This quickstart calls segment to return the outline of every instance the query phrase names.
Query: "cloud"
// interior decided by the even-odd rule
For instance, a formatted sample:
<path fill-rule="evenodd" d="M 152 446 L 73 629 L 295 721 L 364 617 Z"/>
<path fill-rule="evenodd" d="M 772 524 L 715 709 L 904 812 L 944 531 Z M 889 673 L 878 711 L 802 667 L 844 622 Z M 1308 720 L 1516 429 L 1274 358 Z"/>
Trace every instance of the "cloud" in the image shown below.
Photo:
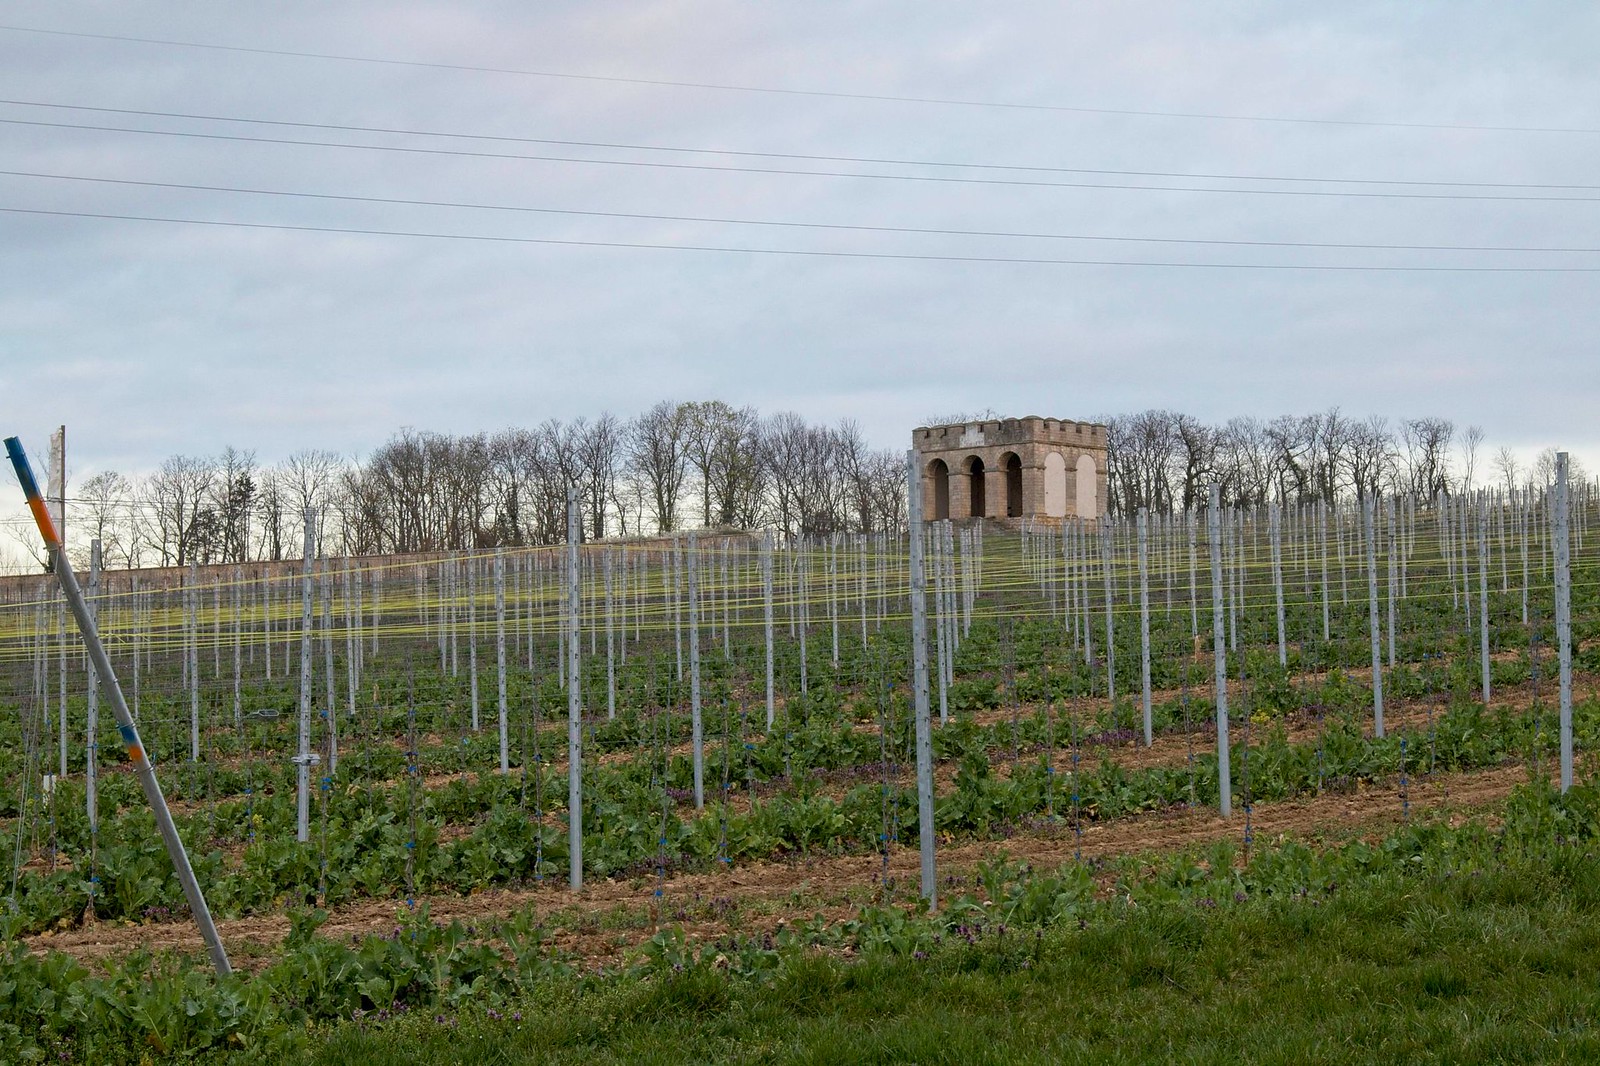
<path fill-rule="evenodd" d="M 675 165 L 679 168 L 413 153 L 0 124 L 5 169 L 188 184 L 583 210 L 952 230 L 1236 241 L 1556 247 L 1591 246 L 1593 204 L 1446 197 L 1597 195 L 1542 186 L 1594 184 L 1600 136 L 1428 126 L 1597 128 L 1596 11 L 1582 5 L 1477 8 L 1376 4 L 958 4 L 814 6 L 675 0 L 562 3 L 293 3 L 266 9 L 159 4 L 130 8 L 34 0 L 7 15 L 17 25 L 445 64 L 836 93 L 1042 105 L 1031 109 L 753 92 L 282 56 L 0 31 L 0 96 L 14 100 L 523 138 L 986 165 L 959 169 L 397 135 L 0 106 L 0 119 Z M 365 453 L 405 424 L 458 432 L 644 408 L 660 397 L 716 397 L 824 418 L 856 417 L 873 444 L 897 448 L 929 412 L 980 407 L 1070 417 L 1162 406 L 1213 418 L 1342 407 L 1349 414 L 1435 413 L 1484 426 L 1491 446 L 1555 441 L 1595 454 L 1594 274 L 1429 274 L 955 263 L 498 243 L 0 214 L 0 373 L 20 428 L 41 448 L 49 426 L 66 421 L 83 464 L 152 469 L 167 455 L 253 447 L 267 462 L 307 446 Z M 1600 265 L 1595 253 L 1400 251 L 901 234 L 446 209 L 0 177 L 0 207 L 559 240 L 949 256 L 1293 265 Z M 1329 119 L 1301 124 L 1048 109 L 1054 107 Z M 750 172 L 760 169 L 991 179 L 990 184 Z M 993 169 L 997 166 L 1156 171 L 1190 178 Z M 1361 179 L 1365 184 L 1248 180 L 1228 176 Z M 1093 185 L 1252 189 L 1251 193 L 1085 187 Z"/>

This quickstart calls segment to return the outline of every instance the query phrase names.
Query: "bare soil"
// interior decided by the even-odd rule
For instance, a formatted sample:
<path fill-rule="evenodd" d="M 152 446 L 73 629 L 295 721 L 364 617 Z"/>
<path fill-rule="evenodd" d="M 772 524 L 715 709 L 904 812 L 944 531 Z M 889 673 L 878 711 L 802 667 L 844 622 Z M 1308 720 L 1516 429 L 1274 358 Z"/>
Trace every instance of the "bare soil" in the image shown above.
<path fill-rule="evenodd" d="M 670 874 L 658 887 L 655 878 L 592 881 L 575 895 L 563 883 L 423 898 L 433 919 L 482 926 L 530 907 L 555 922 L 552 943 L 593 965 L 616 964 L 666 922 L 682 925 L 691 937 L 706 939 L 751 933 L 822 914 L 831 919 L 847 918 L 861 903 L 886 896 L 906 901 L 916 896 L 920 869 L 918 852 L 901 846 L 888 854 L 801 856 L 784 861 L 743 864 L 711 872 Z M 1237 809 L 1230 820 L 1207 808 L 1180 808 L 1101 823 L 1041 826 L 1004 839 L 941 845 L 940 874 L 966 884 L 978 865 L 1001 854 L 1036 867 L 1049 868 L 1078 859 L 1171 852 L 1226 839 L 1263 843 L 1287 839 L 1341 839 L 1353 834 L 1380 833 L 1408 816 L 1467 818 L 1500 800 L 1530 776 L 1524 765 L 1413 780 L 1405 797 L 1391 785 Z M 145 924 L 97 922 L 26 938 L 32 951 L 58 950 L 90 962 L 140 949 L 199 953 L 203 947 L 191 922 L 176 921 Z M 270 962 L 290 928 L 287 915 L 271 914 L 218 921 L 223 940 L 238 967 L 256 969 Z M 407 905 L 388 898 L 336 907 L 320 933 L 331 938 L 355 938 L 392 932 Z"/>

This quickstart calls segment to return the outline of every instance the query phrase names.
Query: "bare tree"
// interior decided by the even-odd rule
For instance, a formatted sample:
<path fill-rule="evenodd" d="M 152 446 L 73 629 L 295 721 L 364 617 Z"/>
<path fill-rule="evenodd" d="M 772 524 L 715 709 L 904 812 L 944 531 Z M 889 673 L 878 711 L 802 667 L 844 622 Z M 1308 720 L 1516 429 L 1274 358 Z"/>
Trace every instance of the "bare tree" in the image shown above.
<path fill-rule="evenodd" d="M 824 427 L 809 427 L 800 416 L 791 412 L 779 412 L 761 423 L 760 450 L 768 476 L 770 504 L 775 525 L 791 535 L 827 535 L 841 528 L 839 517 L 838 441 L 835 434 Z"/>
<path fill-rule="evenodd" d="M 1484 430 L 1479 426 L 1473 425 L 1466 428 L 1462 436 L 1462 469 L 1461 488 L 1463 493 L 1471 492 L 1474 475 L 1478 464 L 1478 457 L 1485 435 Z"/>
<path fill-rule="evenodd" d="M 844 419 L 833 432 L 834 454 L 838 464 L 845 507 L 850 519 L 849 525 L 863 533 L 874 526 L 875 501 L 873 496 L 872 473 L 873 454 L 867 446 L 858 423 L 850 419 Z"/>
<path fill-rule="evenodd" d="M 342 462 L 336 453 L 319 449 L 305 449 L 289 456 L 280 467 L 280 485 L 286 496 L 292 519 L 297 525 L 305 511 L 315 508 L 323 513 L 338 482 Z M 316 537 L 317 551 L 322 551 L 323 532 L 328 516 L 324 513 L 319 515 Z"/>
<path fill-rule="evenodd" d="M 1553 447 L 1547 447 L 1536 456 L 1530 474 L 1531 483 L 1538 487 L 1547 487 L 1555 482 L 1557 449 Z M 1569 484 L 1579 483 L 1587 480 L 1587 474 L 1578 459 L 1569 453 L 1567 467 Z"/>
<path fill-rule="evenodd" d="M 480 531 L 485 530 L 487 513 L 486 488 L 489 478 L 490 460 L 487 436 L 480 433 L 456 437 L 440 436 L 433 438 L 434 457 L 429 465 L 436 485 L 436 546 L 440 548 L 463 548 L 480 546 Z"/>
<path fill-rule="evenodd" d="M 1316 418 L 1314 453 L 1312 459 L 1312 487 L 1315 497 L 1331 505 L 1339 494 L 1344 474 L 1348 467 L 1348 453 L 1357 435 L 1359 424 L 1343 416 L 1338 407 L 1333 407 Z"/>
<path fill-rule="evenodd" d="M 161 565 L 186 565 L 191 558 L 197 559 L 207 554 L 209 538 L 214 535 L 214 515 L 205 507 L 215 473 L 211 461 L 203 458 L 174 455 L 166 460 L 158 471 L 147 479 L 144 487 L 145 507 L 151 517 L 151 525 L 147 531 L 149 547 L 159 555 Z"/>
<path fill-rule="evenodd" d="M 1359 500 L 1380 494 L 1384 482 L 1395 469 L 1396 455 L 1393 436 L 1384 417 L 1374 415 L 1353 425 L 1345 452 L 1345 460 L 1348 482 Z"/>
<path fill-rule="evenodd" d="M 687 475 L 688 462 L 686 448 L 687 427 L 682 405 L 662 400 L 630 423 L 626 437 L 625 456 L 633 474 L 644 485 L 659 532 L 670 532 L 678 527 L 677 508 L 681 490 Z"/>
<path fill-rule="evenodd" d="M 84 554 L 83 566 L 87 566 L 87 553 L 90 539 L 101 540 L 103 561 L 108 568 L 116 566 L 115 560 L 120 557 L 122 566 L 132 566 L 129 559 L 131 544 L 129 532 L 133 490 L 128 480 L 120 473 L 108 470 L 97 474 L 84 481 L 77 491 L 76 497 L 83 523 L 87 525 L 89 537 L 74 545 L 74 555 L 81 549 Z"/>
<path fill-rule="evenodd" d="M 646 503 L 646 497 L 642 481 L 630 474 L 624 465 L 613 482 L 612 493 L 612 503 L 618 518 L 619 535 L 626 536 L 644 533 Z"/>
<path fill-rule="evenodd" d="M 218 558 L 225 562 L 244 562 L 250 555 L 251 519 L 255 510 L 257 493 L 255 455 L 250 451 L 239 451 L 229 446 L 216 459 L 216 476 L 211 485 L 208 505 L 218 517 Z"/>
<path fill-rule="evenodd" d="M 609 506 L 615 495 L 614 486 L 622 454 L 623 428 L 618 419 L 610 413 L 602 413 L 600 417 L 581 432 L 576 443 L 581 490 L 587 505 L 592 536 L 597 539 L 604 538 L 607 532 Z"/>
<path fill-rule="evenodd" d="M 365 471 L 360 465 L 351 465 L 340 472 L 340 496 L 344 503 L 344 512 L 341 524 L 341 551 L 347 555 L 364 555 L 379 554 L 386 550 L 385 534 L 387 518 L 382 498 L 373 480 L 365 476 Z"/>
<path fill-rule="evenodd" d="M 1182 504 L 1185 510 L 1197 510 L 1208 494 L 1207 487 L 1214 475 L 1217 445 L 1217 432 L 1192 416 L 1178 414 L 1173 428 L 1177 443 L 1179 461 L 1182 467 Z"/>
<path fill-rule="evenodd" d="M 924 420 L 924 426 L 967 425 L 987 421 L 997 420 L 1000 416 L 991 408 L 984 408 L 973 412 L 958 412 L 953 414 L 941 416 L 937 415 Z"/>
<path fill-rule="evenodd" d="M 554 544 L 565 537 L 565 474 L 555 456 L 562 436 L 558 423 L 547 423 L 537 431 L 510 429 L 497 434 L 489 441 L 489 460 L 485 488 L 493 512 L 492 527 L 498 543 L 521 544 Z"/>
<path fill-rule="evenodd" d="M 884 450 L 872 453 L 867 462 L 867 479 L 873 500 L 874 520 L 870 528 L 882 530 L 896 536 L 905 529 L 907 519 L 906 472 L 904 459 L 894 451 Z"/>
<path fill-rule="evenodd" d="M 684 454 L 700 496 L 700 523 L 705 526 L 739 524 L 739 517 L 756 511 L 762 472 L 756 447 L 759 416 L 751 407 L 736 409 L 719 400 L 684 403 L 679 409 L 684 423 Z"/>
<path fill-rule="evenodd" d="M 760 521 L 766 484 L 766 472 L 761 461 L 759 445 L 760 416 L 753 408 L 743 407 L 734 412 L 732 418 L 724 424 L 713 451 L 709 467 L 713 515 L 718 525 L 754 528 Z"/>
<path fill-rule="evenodd" d="M 287 495 L 284 479 L 280 471 L 266 470 L 261 473 L 255 501 L 257 540 L 256 557 L 277 561 L 284 558 L 285 542 L 285 523 L 288 517 Z"/>
<path fill-rule="evenodd" d="M 1262 422 L 1254 417 L 1236 417 L 1229 420 L 1219 431 L 1217 439 L 1217 464 L 1224 500 L 1229 503 L 1245 507 L 1258 506 L 1266 502 L 1273 483 L 1274 449 Z"/>
<path fill-rule="evenodd" d="M 712 525 L 713 462 L 718 453 L 720 440 L 735 417 L 735 411 L 722 400 L 685 402 L 678 408 L 683 422 L 683 446 L 686 460 L 700 491 L 701 503 L 700 524 L 707 527 Z"/>
<path fill-rule="evenodd" d="M 1448 419 L 1433 417 L 1421 417 L 1404 420 L 1400 425 L 1400 436 L 1404 451 L 1403 482 L 1400 486 L 1403 490 L 1424 498 L 1431 498 L 1441 491 L 1449 492 L 1449 447 L 1454 435 L 1454 424 Z"/>
<path fill-rule="evenodd" d="M 1508 446 L 1502 446 L 1495 454 L 1493 461 L 1508 494 L 1518 487 L 1518 475 L 1520 471 L 1519 461 L 1513 449 Z"/>
<path fill-rule="evenodd" d="M 1320 420 L 1317 415 L 1300 416 L 1282 415 L 1266 425 L 1265 436 L 1271 450 L 1271 473 L 1276 499 L 1285 504 L 1304 501 L 1314 496 L 1314 469 L 1317 455 Z"/>
<path fill-rule="evenodd" d="M 401 553 L 435 549 L 436 524 L 433 515 L 436 490 L 431 477 L 431 466 L 438 450 L 431 435 L 406 428 L 393 436 L 368 459 L 363 477 L 362 493 L 372 511 L 379 517 L 381 532 L 378 541 L 384 551 Z"/>

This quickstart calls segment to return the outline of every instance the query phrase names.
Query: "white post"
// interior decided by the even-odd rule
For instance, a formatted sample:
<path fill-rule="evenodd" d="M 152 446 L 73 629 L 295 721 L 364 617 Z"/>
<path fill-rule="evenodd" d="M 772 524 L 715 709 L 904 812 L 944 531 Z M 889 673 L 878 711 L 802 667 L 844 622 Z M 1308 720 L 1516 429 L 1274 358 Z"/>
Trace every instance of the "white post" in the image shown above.
<path fill-rule="evenodd" d="M 1380 738 L 1384 736 L 1383 686 L 1380 638 L 1380 624 L 1376 575 L 1374 502 L 1370 494 L 1363 502 L 1363 519 L 1369 591 L 1369 622 L 1374 709 L 1375 735 Z"/>
<path fill-rule="evenodd" d="M 1488 585 L 1489 563 L 1488 518 L 1485 501 L 1480 497 L 1478 509 L 1479 525 L 1478 531 L 1480 623 L 1479 628 L 1482 699 L 1486 709 L 1491 699 L 1491 671 L 1489 625 Z"/>
<path fill-rule="evenodd" d="M 1112 564 L 1113 559 L 1110 517 L 1102 514 L 1098 526 L 1102 563 L 1104 594 L 1104 620 L 1107 663 L 1106 668 L 1108 702 L 1115 718 L 1115 661 Z"/>
<path fill-rule="evenodd" d="M 236 727 L 242 725 L 242 603 L 245 593 L 242 567 L 235 567 L 233 575 L 233 623 L 232 627 L 233 661 L 233 720 Z M 351 700 L 354 706 L 353 686 Z"/>
<path fill-rule="evenodd" d="M 61 545 L 65 548 L 67 541 L 67 528 L 65 520 L 66 486 L 66 427 L 62 424 L 50 437 L 50 458 L 47 479 L 47 507 L 53 519 Z"/>
<path fill-rule="evenodd" d="M 1327 505 L 1325 500 L 1318 500 L 1318 539 L 1320 551 L 1321 574 L 1323 639 L 1326 644 L 1331 638 L 1330 613 L 1330 593 L 1328 579 Z"/>
<path fill-rule="evenodd" d="M 66 619 L 68 603 L 64 600 L 57 604 L 56 616 L 57 684 L 58 707 L 59 777 L 65 780 L 69 767 L 69 749 L 68 736 L 69 730 L 66 683 L 67 641 Z"/>
<path fill-rule="evenodd" d="M 99 696 L 100 682 L 99 673 L 91 657 L 87 671 L 86 716 L 86 773 L 85 782 L 87 815 L 91 837 L 98 832 L 98 807 L 97 803 Z M 98 625 L 99 601 L 101 588 L 102 548 L 100 539 L 92 539 L 91 544 L 90 574 L 86 607 L 90 620 Z"/>
<path fill-rule="evenodd" d="M 614 613 L 615 607 L 612 551 L 608 550 L 604 552 L 603 567 L 605 605 L 606 618 L 605 622 L 607 669 L 607 719 L 614 719 L 616 714 L 616 650 Z"/>
<path fill-rule="evenodd" d="M 467 639 L 469 655 L 469 683 L 470 727 L 473 734 L 480 730 L 480 694 L 478 669 L 477 584 L 478 560 L 476 554 L 470 551 L 465 556 L 467 576 Z"/>
<path fill-rule="evenodd" d="M 321 621 L 324 658 L 327 732 L 327 774 L 332 775 L 337 769 L 339 747 L 336 697 L 337 693 L 332 634 L 332 580 L 327 558 L 321 555 L 319 550 L 320 579 L 318 584 L 321 601 Z"/>
<path fill-rule="evenodd" d="M 568 598 L 566 656 L 569 711 L 568 759 L 569 763 L 569 881 L 572 891 L 582 889 L 582 793 L 581 788 L 582 714 L 580 676 L 580 580 L 578 507 L 575 488 L 568 487 L 567 569 L 568 573 Z"/>
<path fill-rule="evenodd" d="M 926 533 L 932 549 L 933 589 L 935 640 L 935 668 L 938 678 L 939 717 L 941 725 L 948 723 L 948 684 L 951 635 L 944 585 L 946 570 L 943 557 L 944 542 L 939 522 L 935 521 Z M 926 534 L 922 528 L 913 531 L 914 536 L 922 537 Z"/>
<path fill-rule="evenodd" d="M 503 549 L 496 547 L 494 559 L 494 574 L 497 650 L 497 685 L 499 741 L 499 767 L 502 774 L 509 774 L 509 750 L 507 677 L 505 576 Z"/>
<path fill-rule="evenodd" d="M 1570 498 L 1568 480 L 1568 454 L 1560 451 L 1557 455 L 1554 497 L 1553 534 L 1555 559 L 1554 590 L 1554 603 L 1559 669 L 1561 789 L 1564 793 L 1571 788 L 1573 773 L 1572 708 L 1572 661 L 1570 608 L 1571 588 L 1569 531 Z"/>
<path fill-rule="evenodd" d="M 690 653 L 691 717 L 694 798 L 696 810 L 704 809 L 704 795 L 703 724 L 701 698 L 700 650 L 698 615 L 698 548 L 696 534 L 691 531 L 688 535 L 687 560 L 688 614 Z"/>
<path fill-rule="evenodd" d="M 297 840 L 303 843 L 309 841 L 309 804 L 310 768 L 315 757 L 311 750 L 312 662 L 312 574 L 314 551 L 315 510 L 307 509 L 303 516 L 302 613 L 300 679 L 300 700 L 298 730 L 298 750 L 295 759 L 297 770 Z"/>
<path fill-rule="evenodd" d="M 1281 518 L 1279 506 L 1275 503 L 1269 505 L 1269 518 L 1272 566 L 1276 611 L 1278 655 L 1281 666 L 1287 666 L 1286 624 L 1282 565 L 1281 538 Z"/>
<path fill-rule="evenodd" d="M 760 561 L 763 590 L 765 657 L 766 727 L 769 732 L 773 729 L 775 719 L 774 664 L 773 603 L 773 535 L 770 529 L 763 533 Z"/>
<path fill-rule="evenodd" d="M 1140 508 L 1137 517 L 1138 556 L 1139 569 L 1142 701 L 1144 742 L 1147 747 L 1153 745 L 1153 722 L 1152 701 L 1147 549 L 1148 535 L 1148 518 L 1146 509 Z"/>
<path fill-rule="evenodd" d="M 910 530 L 910 570 L 913 666 L 913 683 L 917 776 L 919 836 L 921 867 L 921 892 L 931 912 L 937 908 L 933 782 L 927 651 L 926 584 L 924 569 L 922 503 L 917 454 L 911 450 L 907 455 L 908 516 Z"/>
<path fill-rule="evenodd" d="M 1213 612 L 1213 640 L 1220 811 L 1222 817 L 1231 817 L 1231 784 L 1227 696 L 1226 646 L 1221 542 L 1222 538 L 1220 488 L 1219 483 L 1211 483 L 1207 521 L 1211 564 Z"/>
<path fill-rule="evenodd" d="M 198 606 L 199 600 L 197 563 L 191 556 L 184 599 L 185 609 L 185 645 L 183 650 L 189 687 L 191 738 L 191 762 L 199 763 L 201 754 L 200 731 L 200 708 L 198 666 L 198 641 L 199 637 Z"/>
<path fill-rule="evenodd" d="M 1397 663 L 1397 603 L 1399 592 L 1397 561 L 1399 557 L 1395 500 L 1391 498 L 1386 501 L 1387 593 L 1386 600 L 1388 665 L 1393 669 Z"/>

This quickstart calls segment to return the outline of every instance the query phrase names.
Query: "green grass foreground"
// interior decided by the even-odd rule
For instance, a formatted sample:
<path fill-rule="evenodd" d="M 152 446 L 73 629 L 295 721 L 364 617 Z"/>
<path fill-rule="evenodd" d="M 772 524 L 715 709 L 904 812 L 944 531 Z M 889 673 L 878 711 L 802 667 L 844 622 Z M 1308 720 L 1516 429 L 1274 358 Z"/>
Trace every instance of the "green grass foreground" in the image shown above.
<path fill-rule="evenodd" d="M 130 959 L 94 975 L 62 956 L 32 957 L 17 947 L 0 958 L 0 1059 L 8 1061 L 380 1064 L 605 1063 L 1509 1062 L 1600 1061 L 1600 789 L 1584 785 L 1565 797 L 1529 784 L 1481 822 L 1410 824 L 1379 840 L 1268 844 L 1242 862 L 1233 843 L 1189 853 L 1034 871 L 999 857 L 947 892 L 935 916 L 904 906 L 868 905 L 846 923 L 811 922 L 715 944 L 688 944 L 675 929 L 656 935 L 633 966 L 612 973 L 583 972 L 546 945 L 535 915 L 474 931 L 417 917 L 356 945 L 320 937 L 317 913 L 299 915 L 281 958 L 261 973 L 218 981 L 196 960 Z"/>
<path fill-rule="evenodd" d="M 1596 927 L 1595 862 L 1584 861 L 1581 888 L 1561 871 L 1517 867 L 1426 886 L 1398 875 L 1334 893 L 1324 902 L 1269 901 L 1202 913 L 1192 905 L 1123 909 L 1115 922 L 986 938 L 981 943 L 937 950 L 926 960 L 882 956 L 854 962 L 817 956 L 794 958 L 765 985 L 728 978 L 704 967 L 588 996 L 563 994 L 524 1007 L 520 1023 L 466 1015 L 452 1025 L 421 1017 L 374 1032 L 346 1026 L 331 1034 L 308 1061 L 331 1064 L 572 1063 L 1096 1063 L 1579 1062 L 1600 1060 L 1596 1013 L 1600 1008 L 1600 928 Z"/>

